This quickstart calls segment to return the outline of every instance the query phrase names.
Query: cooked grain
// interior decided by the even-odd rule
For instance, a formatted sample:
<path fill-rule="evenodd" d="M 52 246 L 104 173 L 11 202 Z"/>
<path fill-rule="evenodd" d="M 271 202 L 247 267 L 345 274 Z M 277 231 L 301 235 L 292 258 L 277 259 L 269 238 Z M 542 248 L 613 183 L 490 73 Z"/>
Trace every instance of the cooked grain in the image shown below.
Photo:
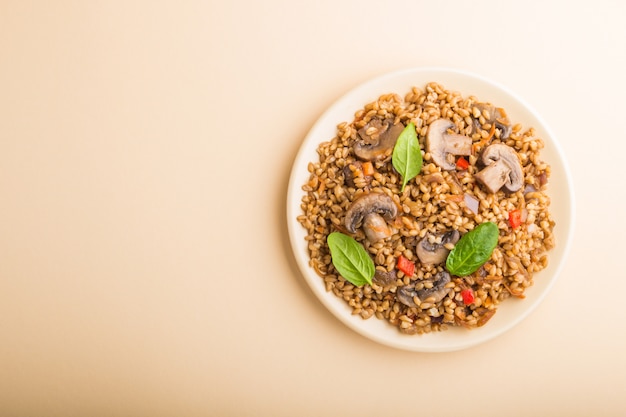
<path fill-rule="evenodd" d="M 543 142 L 532 127 L 525 128 L 519 123 L 513 122 L 509 138 L 503 139 L 499 128 L 492 132 L 489 110 L 479 108 L 480 101 L 474 96 L 465 97 L 436 83 L 429 83 L 422 87 L 414 86 L 403 98 L 397 94 L 385 94 L 356 112 L 353 121 L 338 124 L 335 138 L 318 146 L 319 160 L 308 163 L 309 180 L 303 185 L 302 214 L 297 219 L 306 230 L 311 266 L 324 281 L 327 291 L 345 300 L 352 309 L 352 314 L 387 321 L 406 334 L 422 334 L 458 326 L 469 328 L 484 325 L 495 313 L 500 303 L 512 296 L 522 298 L 526 290 L 533 285 L 533 274 L 545 268 L 548 262 L 547 252 L 555 245 L 553 230 L 555 223 L 549 211 L 550 200 L 545 188 L 552 170 L 539 158 Z M 425 150 L 425 136 L 431 123 L 441 117 L 451 119 L 460 133 L 472 137 L 474 153 L 468 157 L 470 165 L 466 172 L 443 171 L 433 163 L 430 155 L 424 152 L 422 172 L 407 184 L 404 192 L 400 192 L 401 179 L 388 161 L 374 163 L 375 174 L 367 178 L 349 166 L 356 161 L 352 148 L 357 138 L 357 130 L 365 126 L 373 117 L 391 118 L 406 125 L 411 121 L 415 124 L 421 148 Z M 389 239 L 371 245 L 360 230 L 352 236 L 364 245 L 379 271 L 394 271 L 397 257 L 402 255 L 416 264 L 415 274 L 411 278 L 398 271 L 395 281 L 356 287 L 339 275 L 332 264 L 326 240 L 332 231 L 345 231 L 342 225 L 344 214 L 353 200 L 368 192 L 380 192 L 391 196 L 398 205 L 400 218 L 389 224 L 393 234 Z M 465 233 L 486 221 L 494 221 L 500 229 L 499 242 L 489 261 L 475 273 L 467 277 L 452 277 L 446 297 L 436 303 L 433 298 L 422 300 L 413 296 L 416 307 L 408 307 L 397 300 L 396 293 L 399 286 L 413 284 L 416 290 L 432 287 L 432 277 L 444 268 L 437 266 L 420 264 L 414 250 L 418 241 L 425 236 L 452 229 Z M 487 193 L 474 180 L 480 151 L 490 143 L 504 143 L 514 148 L 520 156 L 526 187 L 515 193 Z M 508 213 L 515 208 L 525 209 L 525 224 L 513 230 L 508 223 Z M 478 212 L 474 213 L 465 206 L 464 193 L 479 200 Z M 464 305 L 461 290 L 472 287 L 475 301 L 469 306 Z M 354 171 L 354 187 L 346 185 L 343 170 L 347 166 Z M 368 134 L 376 133 L 376 128 L 368 128 Z"/>

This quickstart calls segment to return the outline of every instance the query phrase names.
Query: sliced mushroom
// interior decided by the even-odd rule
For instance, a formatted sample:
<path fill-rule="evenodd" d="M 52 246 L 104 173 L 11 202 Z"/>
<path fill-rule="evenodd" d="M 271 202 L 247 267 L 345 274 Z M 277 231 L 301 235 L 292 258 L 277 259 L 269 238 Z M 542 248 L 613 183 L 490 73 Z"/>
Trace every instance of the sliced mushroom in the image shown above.
<path fill-rule="evenodd" d="M 355 200 L 347 211 L 344 223 L 347 230 L 351 233 L 355 233 L 358 228 L 362 226 L 366 236 L 370 242 L 374 243 L 380 240 L 391 236 L 391 231 L 386 222 L 392 220 L 396 217 L 398 208 L 392 198 L 385 194 L 379 193 L 370 193 L 362 196 Z"/>
<path fill-rule="evenodd" d="M 391 156 L 398 137 L 405 127 L 402 123 L 394 124 L 392 119 L 386 119 L 374 118 L 357 132 L 360 139 L 354 144 L 354 152 L 357 157 L 363 160 L 372 161 L 379 161 L 387 159 Z"/>
<path fill-rule="evenodd" d="M 426 138 L 426 149 L 431 155 L 433 161 L 440 167 L 445 170 L 451 170 L 455 169 L 455 164 L 454 155 L 471 155 L 472 138 L 455 133 L 447 133 L 447 131 L 455 126 L 454 123 L 446 119 L 438 119 L 430 124 Z"/>
<path fill-rule="evenodd" d="M 396 292 L 396 297 L 399 302 L 409 307 L 418 307 L 414 300 L 414 297 L 417 297 L 417 292 L 415 289 L 415 284 L 409 284 L 411 285 L 406 285 L 398 288 Z"/>
<path fill-rule="evenodd" d="M 425 287 L 419 290 L 415 290 L 415 284 L 406 285 L 398 288 L 396 292 L 396 297 L 399 302 L 409 307 L 417 307 L 414 298 L 417 297 L 420 302 L 432 301 L 433 303 L 437 303 L 444 299 L 448 293 L 448 288 L 445 287 L 451 280 L 450 274 L 445 270 L 436 274 L 430 282 L 432 282 L 432 288 L 427 288 Z"/>
<path fill-rule="evenodd" d="M 371 177 L 365 176 L 363 172 L 363 167 L 361 161 L 355 161 L 344 166 L 343 170 L 344 178 L 344 183 L 349 187 L 357 187 L 357 185 L 367 185 L 371 181 Z"/>
<path fill-rule="evenodd" d="M 417 291 L 417 295 L 420 301 L 424 302 L 430 299 L 435 303 L 440 302 L 448 293 L 448 288 L 445 287 L 451 280 L 450 274 L 444 270 L 435 275 L 432 280 L 433 285 L 430 289 L 425 287 L 422 289 Z"/>
<path fill-rule="evenodd" d="M 500 136 L 501 139 L 505 139 L 510 136 L 512 129 L 512 125 L 504 109 L 496 107 L 488 103 L 478 103 L 476 106 L 480 111 L 486 122 L 491 123 L 495 123 L 495 127 L 501 131 Z M 480 123 L 476 117 L 474 120 L 474 132 L 481 128 Z"/>
<path fill-rule="evenodd" d="M 460 238 L 460 233 L 456 230 L 453 230 L 437 235 L 430 234 L 425 236 L 416 246 L 416 253 L 422 264 L 438 264 L 445 261 L 450 251 L 446 246 L 450 244 L 455 244 Z"/>
<path fill-rule="evenodd" d="M 390 270 L 392 271 L 380 270 L 377 268 L 374 276 L 373 281 L 379 285 L 385 286 L 390 285 L 395 285 L 397 278 L 397 274 L 395 269 Z"/>
<path fill-rule="evenodd" d="M 495 193 L 504 186 L 509 192 L 516 192 L 523 186 L 523 174 L 520 160 L 514 149 L 507 145 L 497 143 L 490 145 L 484 150 L 481 159 L 486 167 L 475 175 L 476 180 L 480 181 L 491 193 Z"/>

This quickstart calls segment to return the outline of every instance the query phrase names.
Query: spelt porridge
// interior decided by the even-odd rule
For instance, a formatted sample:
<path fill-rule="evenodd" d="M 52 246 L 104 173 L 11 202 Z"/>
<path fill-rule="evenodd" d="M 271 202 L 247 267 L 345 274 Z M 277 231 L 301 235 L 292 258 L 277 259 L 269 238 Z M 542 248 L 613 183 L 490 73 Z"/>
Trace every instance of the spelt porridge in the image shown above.
<path fill-rule="evenodd" d="M 403 96 L 396 93 L 385 94 L 355 112 L 353 121 L 338 124 L 335 136 L 317 146 L 318 159 L 308 164 L 309 178 L 302 188 L 304 192 L 298 221 L 305 229 L 311 266 L 323 281 L 327 291 L 344 300 L 355 314 L 365 319 L 385 320 L 406 334 L 421 334 L 456 326 L 472 328 L 484 326 L 496 312 L 499 304 L 510 298 L 524 298 L 525 292 L 533 283 L 533 275 L 547 266 L 549 250 L 555 246 L 553 231 L 555 223 L 549 212 L 550 200 L 546 191 L 551 170 L 539 157 L 544 143 L 531 127 L 525 127 L 509 119 L 504 109 L 473 96 L 464 96 L 433 82 L 421 87 L 414 87 Z"/>

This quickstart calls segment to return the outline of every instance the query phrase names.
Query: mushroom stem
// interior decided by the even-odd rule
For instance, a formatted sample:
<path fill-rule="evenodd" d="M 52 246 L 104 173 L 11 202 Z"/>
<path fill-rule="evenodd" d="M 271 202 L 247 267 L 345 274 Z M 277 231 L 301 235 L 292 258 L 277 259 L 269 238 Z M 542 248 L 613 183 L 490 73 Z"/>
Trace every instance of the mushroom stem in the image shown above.
<path fill-rule="evenodd" d="M 507 164 L 502 160 L 499 160 L 487 166 L 481 171 L 475 175 L 476 179 L 483 183 L 491 193 L 495 193 L 508 182 L 511 170 Z"/>
<path fill-rule="evenodd" d="M 475 175 L 476 179 L 481 182 L 488 188 L 491 193 L 496 193 L 502 186 L 511 192 L 516 192 L 522 187 L 524 180 L 524 175 L 519 157 L 514 149 L 506 144 L 490 144 L 483 152 L 481 159 L 486 167 L 480 172 Z"/>
<path fill-rule="evenodd" d="M 363 223 L 363 229 L 365 233 L 368 240 L 373 243 L 391 236 L 391 231 L 388 226 L 384 218 L 380 215 L 374 212 L 372 212 L 365 216 Z"/>
<path fill-rule="evenodd" d="M 445 133 L 443 136 L 445 143 L 445 152 L 454 155 L 461 156 L 459 155 L 467 156 L 471 155 L 471 150 L 472 140 L 467 136 L 454 133 L 449 134 Z"/>

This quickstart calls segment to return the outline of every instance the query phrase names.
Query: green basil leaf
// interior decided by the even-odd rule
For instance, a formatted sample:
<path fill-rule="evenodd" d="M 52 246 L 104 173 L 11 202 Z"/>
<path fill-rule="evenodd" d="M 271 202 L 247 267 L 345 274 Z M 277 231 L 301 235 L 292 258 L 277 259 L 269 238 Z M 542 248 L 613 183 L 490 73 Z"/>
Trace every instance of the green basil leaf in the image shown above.
<path fill-rule="evenodd" d="M 471 274 L 480 268 L 491 256 L 498 242 L 499 230 L 496 224 L 492 222 L 487 222 L 479 225 L 461 238 L 449 254 L 446 260 L 446 268 L 452 275 L 461 276 L 466 276 Z"/>
<path fill-rule="evenodd" d="M 375 272 L 375 266 L 373 261 L 363 246 L 350 236 L 337 232 L 333 232 L 328 236 L 327 241 L 331 254 L 332 262 L 337 271 L 348 281 L 357 286 L 361 286 L 367 283 L 371 285 Z"/>
<path fill-rule="evenodd" d="M 394 167 L 402 177 L 403 181 L 401 191 L 402 192 L 409 180 L 418 175 L 421 170 L 422 164 L 422 157 L 415 126 L 411 121 L 404 129 L 399 136 L 394 147 L 392 158 L 392 163 Z"/>

